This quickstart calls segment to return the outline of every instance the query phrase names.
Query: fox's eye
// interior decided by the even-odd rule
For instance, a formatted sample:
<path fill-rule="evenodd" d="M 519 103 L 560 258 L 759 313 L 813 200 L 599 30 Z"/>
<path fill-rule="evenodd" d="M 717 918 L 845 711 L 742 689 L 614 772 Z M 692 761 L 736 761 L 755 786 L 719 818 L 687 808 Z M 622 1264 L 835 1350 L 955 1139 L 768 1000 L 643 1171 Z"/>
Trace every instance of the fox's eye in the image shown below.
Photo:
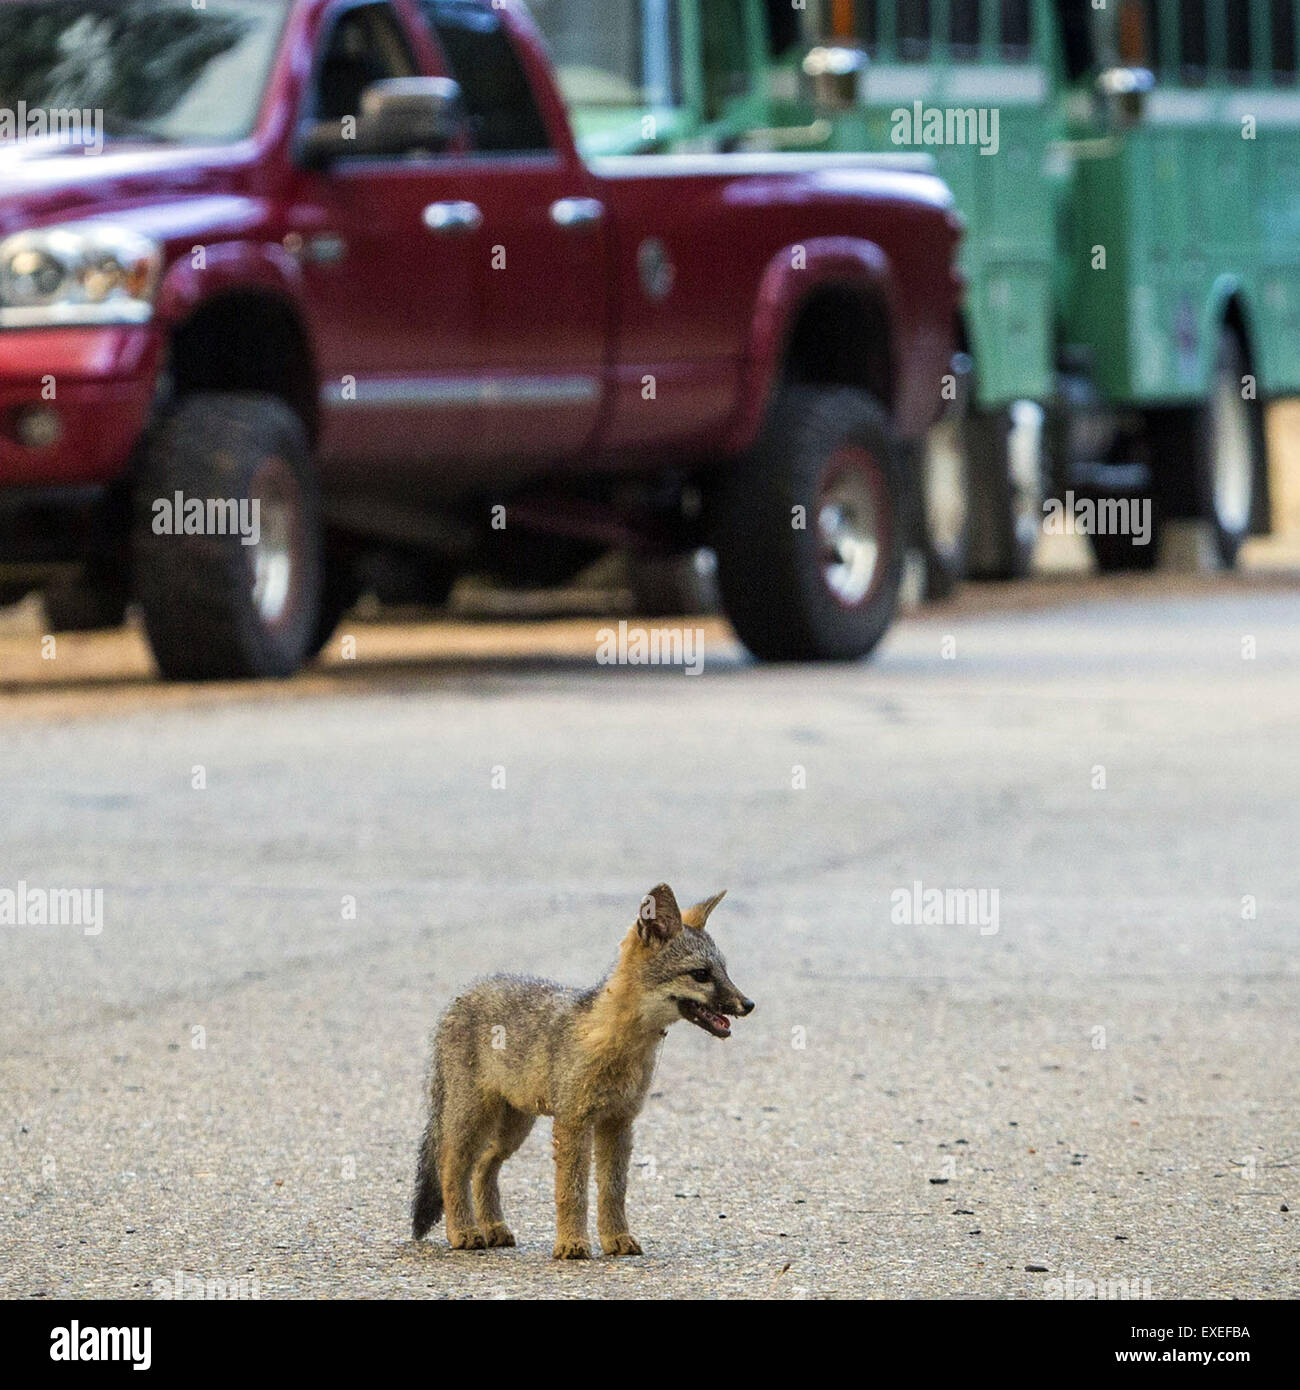
<path fill-rule="evenodd" d="M 692 979 L 699 983 L 706 983 L 710 981 L 711 977 L 711 973 L 709 969 L 697 969 L 689 972 Z"/>

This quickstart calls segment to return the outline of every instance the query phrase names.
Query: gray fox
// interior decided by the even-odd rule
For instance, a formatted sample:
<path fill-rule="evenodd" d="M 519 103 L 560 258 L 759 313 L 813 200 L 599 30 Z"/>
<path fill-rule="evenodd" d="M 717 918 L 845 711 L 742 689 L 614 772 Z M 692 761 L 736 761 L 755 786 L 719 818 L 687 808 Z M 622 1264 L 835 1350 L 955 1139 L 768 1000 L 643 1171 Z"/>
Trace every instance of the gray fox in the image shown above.
<path fill-rule="evenodd" d="M 414 1238 L 423 1237 L 445 1212 L 448 1241 L 455 1250 L 515 1245 L 503 1218 L 497 1180 L 503 1163 L 520 1147 L 539 1115 L 552 1116 L 556 1171 L 557 1259 L 589 1259 L 588 1186 L 593 1141 L 598 1189 L 598 1229 L 603 1252 L 613 1256 L 641 1254 L 641 1246 L 629 1232 L 624 1203 L 634 1120 L 645 1101 L 660 1043 L 669 1025 L 684 1018 L 720 1039 L 731 1036 L 727 1015 L 747 1016 L 755 1006 L 730 980 L 722 955 L 704 927 L 723 892 L 681 913 L 671 888 L 661 883 L 647 894 L 610 975 L 594 988 L 579 990 L 536 979 L 501 974 L 482 981 L 455 1000 L 442 1019 L 434 1040 L 429 1117 L 419 1154 L 412 1218 Z"/>

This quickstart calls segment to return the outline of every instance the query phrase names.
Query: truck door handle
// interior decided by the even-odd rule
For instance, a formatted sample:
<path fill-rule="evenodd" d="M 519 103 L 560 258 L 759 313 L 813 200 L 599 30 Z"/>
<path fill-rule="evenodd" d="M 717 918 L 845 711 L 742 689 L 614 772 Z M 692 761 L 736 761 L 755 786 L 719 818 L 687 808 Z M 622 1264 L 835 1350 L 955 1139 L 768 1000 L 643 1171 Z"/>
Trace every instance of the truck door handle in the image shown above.
<path fill-rule="evenodd" d="M 566 229 L 582 228 L 596 225 L 603 219 L 605 211 L 604 204 L 595 198 L 563 198 L 551 206 L 550 215 L 553 222 L 559 227 Z"/>
<path fill-rule="evenodd" d="M 483 222 L 483 215 L 479 207 L 471 202 L 461 201 L 436 202 L 425 208 L 422 217 L 425 226 L 435 234 L 445 236 L 461 236 L 471 234 L 479 230 Z"/>

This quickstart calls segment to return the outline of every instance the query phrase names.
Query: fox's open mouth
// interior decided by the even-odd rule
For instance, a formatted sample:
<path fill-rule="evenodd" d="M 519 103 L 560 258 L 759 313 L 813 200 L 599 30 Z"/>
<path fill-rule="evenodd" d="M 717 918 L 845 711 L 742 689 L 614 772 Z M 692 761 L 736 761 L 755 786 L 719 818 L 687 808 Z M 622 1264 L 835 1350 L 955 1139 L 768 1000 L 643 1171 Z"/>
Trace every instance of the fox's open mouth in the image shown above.
<path fill-rule="evenodd" d="M 678 999 L 679 1010 L 683 1018 L 719 1038 L 726 1038 L 730 1036 L 730 1022 L 726 1016 L 709 1009 L 694 1000 L 686 999 Z"/>

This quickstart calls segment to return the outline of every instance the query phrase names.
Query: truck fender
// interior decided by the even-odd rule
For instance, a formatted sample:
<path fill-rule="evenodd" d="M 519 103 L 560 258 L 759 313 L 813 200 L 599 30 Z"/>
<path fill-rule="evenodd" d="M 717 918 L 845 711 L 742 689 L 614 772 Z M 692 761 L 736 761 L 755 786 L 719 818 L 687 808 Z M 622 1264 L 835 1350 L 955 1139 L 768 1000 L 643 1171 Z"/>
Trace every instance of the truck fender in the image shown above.
<path fill-rule="evenodd" d="M 802 310 L 816 292 L 826 289 L 845 290 L 881 311 L 889 324 L 894 322 L 895 295 L 892 270 L 887 256 L 877 244 L 853 237 L 825 237 L 784 247 L 771 258 L 761 278 L 741 371 L 740 403 L 730 441 L 730 451 L 738 454 L 750 449 L 757 439 L 772 397 L 780 384 L 790 336 Z M 893 378 L 893 344 L 891 344 L 889 378 Z M 892 403 L 887 398 L 880 403 L 888 410 Z"/>
<path fill-rule="evenodd" d="M 156 304 L 156 318 L 165 325 L 174 326 L 182 322 L 204 303 L 226 293 L 263 293 L 288 301 L 304 324 L 302 275 L 299 263 L 282 244 L 231 240 L 206 246 L 199 265 L 193 255 L 182 255 L 167 268 L 160 286 Z"/>
<path fill-rule="evenodd" d="M 1258 392 L 1264 396 L 1269 364 L 1262 362 L 1257 351 L 1247 291 L 1239 276 L 1225 273 L 1215 278 L 1205 304 L 1200 325 L 1200 338 L 1197 359 L 1197 389 L 1201 395 L 1207 390 L 1213 371 L 1220 329 L 1226 322 L 1233 322 L 1242 335 L 1242 344 L 1252 372 L 1256 374 Z"/>

